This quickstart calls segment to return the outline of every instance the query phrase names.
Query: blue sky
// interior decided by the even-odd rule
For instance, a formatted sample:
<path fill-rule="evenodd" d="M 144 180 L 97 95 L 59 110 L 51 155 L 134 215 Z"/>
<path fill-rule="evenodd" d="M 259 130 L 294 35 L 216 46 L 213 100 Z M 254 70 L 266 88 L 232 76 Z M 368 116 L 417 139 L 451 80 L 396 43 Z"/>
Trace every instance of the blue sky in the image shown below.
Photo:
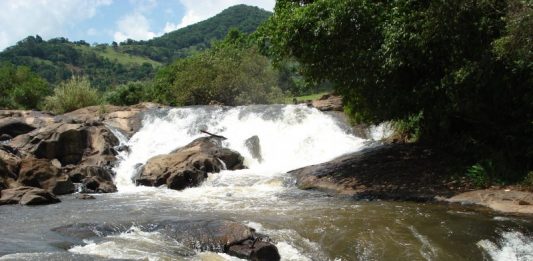
<path fill-rule="evenodd" d="M 90 43 L 109 43 L 113 41 L 121 42 L 129 38 L 137 40 L 146 40 L 194 23 L 204 20 L 215 15 L 228 7 L 238 4 L 245 4 L 259 7 L 271 11 L 275 4 L 275 0 L 0 0 L 0 50 L 12 45 L 29 35 L 39 35 L 45 39 L 57 37 L 65 37 L 71 40 L 84 40 Z"/>

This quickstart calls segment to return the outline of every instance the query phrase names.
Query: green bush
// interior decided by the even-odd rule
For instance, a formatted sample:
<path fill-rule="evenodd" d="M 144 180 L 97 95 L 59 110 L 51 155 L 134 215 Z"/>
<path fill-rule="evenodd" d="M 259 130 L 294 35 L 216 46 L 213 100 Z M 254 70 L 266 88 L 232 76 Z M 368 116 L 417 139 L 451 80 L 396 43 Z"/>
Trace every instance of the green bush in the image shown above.
<path fill-rule="evenodd" d="M 37 75 L 30 71 L 30 69 L 22 66 L 16 67 L 10 64 L 2 64 L 0 67 L 0 108 L 13 109 L 35 109 L 40 108 L 41 102 L 43 97 L 50 93 L 50 91 L 48 83 Z"/>
<path fill-rule="evenodd" d="M 231 31 L 224 41 L 216 42 L 212 48 L 184 59 L 179 59 L 171 65 L 160 70 L 156 77 L 152 99 L 161 103 L 173 105 L 197 105 L 215 103 L 220 103 L 227 105 L 261 104 L 282 102 L 283 98 L 282 92 L 277 86 L 278 75 L 271 65 L 269 59 L 258 52 L 257 48 L 252 47 L 247 37 L 239 32 Z"/>
<path fill-rule="evenodd" d="M 83 77 L 74 77 L 69 80 L 60 84 L 59 86 L 55 88 L 52 96 L 46 97 L 44 105 L 45 109 L 49 110 L 55 113 L 66 113 L 81 108 L 100 104 L 100 95 L 98 91 L 92 87 L 88 79 Z"/>
<path fill-rule="evenodd" d="M 144 82 L 130 82 L 130 83 L 119 85 L 113 89 L 108 91 L 104 94 L 104 100 L 108 103 L 115 105 L 125 106 L 137 104 L 143 101 L 148 101 L 149 99 L 151 88 L 151 84 Z"/>

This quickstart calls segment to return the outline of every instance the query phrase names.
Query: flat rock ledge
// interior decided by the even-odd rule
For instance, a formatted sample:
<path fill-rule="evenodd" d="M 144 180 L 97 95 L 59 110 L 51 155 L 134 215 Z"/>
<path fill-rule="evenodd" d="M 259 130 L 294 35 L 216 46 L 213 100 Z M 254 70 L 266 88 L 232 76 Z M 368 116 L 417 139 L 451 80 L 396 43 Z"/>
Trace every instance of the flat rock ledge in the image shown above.
<path fill-rule="evenodd" d="M 434 200 L 434 196 L 449 197 L 459 193 L 471 190 L 470 186 L 466 180 L 456 179 L 451 175 L 450 162 L 456 160 L 451 155 L 414 144 L 389 144 L 363 150 L 342 156 L 331 161 L 294 170 L 289 172 L 295 177 L 297 186 L 301 189 L 313 189 L 333 194 L 353 197 L 357 199 L 367 199 L 402 200 L 422 202 Z"/>
<path fill-rule="evenodd" d="M 486 189 L 482 190 L 477 190 L 461 193 L 448 198 L 437 197 L 438 200 L 450 203 L 456 203 L 464 205 L 476 205 L 486 207 L 498 212 L 513 214 L 524 214 L 529 215 L 533 214 L 533 193 L 524 191 L 520 191 L 509 189 Z"/>

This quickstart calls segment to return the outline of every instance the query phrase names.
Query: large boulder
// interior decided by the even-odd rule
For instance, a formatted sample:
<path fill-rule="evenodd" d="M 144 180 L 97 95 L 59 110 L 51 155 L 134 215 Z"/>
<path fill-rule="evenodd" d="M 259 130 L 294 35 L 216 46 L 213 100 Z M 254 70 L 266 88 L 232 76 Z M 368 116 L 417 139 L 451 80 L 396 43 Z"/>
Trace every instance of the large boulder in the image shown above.
<path fill-rule="evenodd" d="M 258 136 L 256 135 L 253 136 L 245 140 L 245 145 L 248 150 L 253 158 L 261 162 L 263 161 L 261 150 L 260 140 Z"/>
<path fill-rule="evenodd" d="M 46 112 L 35 111 L 29 110 L 0 110 L 0 134 L 8 134 L 13 137 L 29 132 L 37 128 L 40 128 L 57 121 L 54 115 Z"/>
<path fill-rule="evenodd" d="M 16 181 L 18 174 L 21 159 L 17 153 L 17 151 L 10 147 L 6 145 L 0 145 L 0 190 L 15 187 L 19 185 Z"/>
<path fill-rule="evenodd" d="M 423 201 L 434 200 L 436 196 L 448 196 L 471 189 L 470 184 L 464 180 L 455 177 L 453 168 L 460 163 L 458 159 L 444 152 L 412 144 L 391 144 L 365 149 L 361 151 L 345 155 L 331 161 L 294 170 L 289 172 L 295 177 L 297 186 L 302 189 L 314 189 L 334 194 L 339 194 L 353 196 L 357 198 Z"/>
<path fill-rule="evenodd" d="M 144 166 L 139 176 L 136 180 L 137 184 L 148 186 L 158 186 L 165 185 L 169 188 L 179 190 L 198 185 L 207 177 L 207 173 L 214 173 L 226 168 L 232 170 L 240 169 L 244 168 L 243 163 L 243 158 L 239 153 L 226 148 L 223 148 L 219 139 L 210 137 L 203 137 L 195 140 L 186 146 L 166 155 L 161 155 L 151 158 Z"/>
<path fill-rule="evenodd" d="M 76 168 L 69 172 L 70 177 L 76 182 L 82 184 L 81 192 L 88 193 L 112 193 L 118 191 L 113 181 L 113 173 L 109 167 L 93 166 L 81 166 Z"/>
<path fill-rule="evenodd" d="M 68 194 L 75 192 L 75 187 L 69 176 L 62 173 L 60 169 L 52 165 L 50 161 L 44 159 L 26 158 L 20 162 L 20 170 L 18 175 L 17 182 L 23 185 L 41 188 L 56 195 Z"/>
<path fill-rule="evenodd" d="M 273 261 L 280 260 L 280 256 L 276 247 L 267 236 L 256 234 L 252 228 L 235 221 L 229 220 L 166 220 L 158 222 L 143 224 L 136 224 L 143 232 L 158 232 L 176 241 L 193 250 L 202 251 L 222 252 L 231 255 L 251 260 L 263 260 Z M 80 239 L 88 239 L 122 233 L 132 226 L 130 224 L 76 224 L 55 228 L 52 230 L 65 236 Z"/>
<path fill-rule="evenodd" d="M 0 191 L 0 205 L 11 204 L 32 205 L 38 205 L 51 204 L 60 202 L 61 201 L 51 193 L 45 190 L 39 188 L 24 186 L 10 189 L 5 189 Z"/>

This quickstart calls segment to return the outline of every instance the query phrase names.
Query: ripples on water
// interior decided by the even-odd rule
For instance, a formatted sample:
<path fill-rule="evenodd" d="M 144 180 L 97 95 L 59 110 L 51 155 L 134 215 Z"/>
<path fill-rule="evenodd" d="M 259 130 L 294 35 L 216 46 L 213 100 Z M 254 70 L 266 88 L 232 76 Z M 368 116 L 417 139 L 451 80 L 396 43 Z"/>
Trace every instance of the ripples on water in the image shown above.
<path fill-rule="evenodd" d="M 156 232 L 149 233 L 141 231 L 134 225 L 126 233 L 78 242 L 70 241 L 50 231 L 53 227 L 80 222 L 103 223 L 138 223 L 169 219 L 227 218 L 242 221 L 260 232 L 270 235 L 275 241 L 283 260 L 533 260 L 532 221 L 526 218 L 494 217 L 489 213 L 474 212 L 463 207 L 403 202 L 368 202 L 328 196 L 322 193 L 298 190 L 286 172 L 292 169 L 326 161 L 341 155 L 364 148 L 367 141 L 353 136 L 345 124 L 326 114 L 304 106 L 249 106 L 233 108 L 195 107 L 159 111 L 146 115 L 142 129 L 128 140 L 114 130 L 121 142 L 129 146 L 131 153 L 120 153 L 120 164 L 115 168 L 118 193 L 96 196 L 97 200 L 87 201 L 76 200 L 72 195 L 62 197 L 63 202 L 55 205 L 33 207 L 11 206 L 0 206 L 0 250 L 1 260 L 85 260 L 114 258 L 160 260 L 239 260 L 224 254 L 195 252 Z M 164 188 L 137 187 L 131 182 L 139 163 L 144 164 L 151 157 L 169 152 L 201 136 L 201 128 L 229 138 L 224 145 L 241 153 L 249 169 L 211 174 L 201 186 L 180 191 L 169 190 Z M 244 144 L 244 140 L 254 135 L 258 135 L 262 150 L 262 162 L 253 159 Z M 385 125 L 373 131 L 381 136 L 388 132 Z"/>

